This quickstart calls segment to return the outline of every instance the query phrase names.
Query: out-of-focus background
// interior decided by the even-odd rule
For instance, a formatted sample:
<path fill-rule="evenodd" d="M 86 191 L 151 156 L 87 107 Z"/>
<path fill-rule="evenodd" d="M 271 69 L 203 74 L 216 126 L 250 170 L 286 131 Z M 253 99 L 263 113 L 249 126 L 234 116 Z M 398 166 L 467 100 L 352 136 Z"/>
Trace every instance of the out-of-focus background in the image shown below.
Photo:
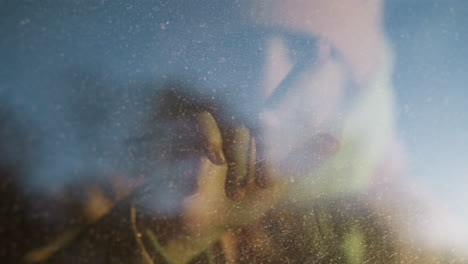
<path fill-rule="evenodd" d="M 398 133 L 403 139 L 408 152 L 410 175 L 414 177 L 434 194 L 441 203 L 468 222 L 468 159 L 468 27 L 468 3 L 464 1 L 386 1 L 386 28 L 391 40 L 395 55 L 395 64 L 393 82 L 397 97 L 397 109 Z"/>

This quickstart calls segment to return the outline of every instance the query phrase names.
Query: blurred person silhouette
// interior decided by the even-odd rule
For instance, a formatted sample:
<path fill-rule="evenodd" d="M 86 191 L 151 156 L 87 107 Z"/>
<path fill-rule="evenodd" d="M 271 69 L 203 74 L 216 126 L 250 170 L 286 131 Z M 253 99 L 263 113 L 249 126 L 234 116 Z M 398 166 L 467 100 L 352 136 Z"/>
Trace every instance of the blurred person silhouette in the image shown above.
<path fill-rule="evenodd" d="M 131 123 L 130 136 L 124 137 L 126 146 L 122 174 L 144 175 L 131 180 L 137 187 L 129 187 L 110 210 L 106 209 L 84 229 L 74 232 L 59 245 L 31 252 L 22 259 L 27 262 L 68 263 L 464 263 L 453 244 L 443 244 L 432 236 L 430 217 L 436 210 L 428 198 L 417 193 L 409 180 L 405 179 L 404 151 L 395 133 L 393 92 L 391 87 L 392 55 L 382 27 L 382 1 L 294 0 L 274 1 L 160 1 L 141 7 L 103 3 L 104 7 L 92 8 L 84 17 L 127 24 L 138 34 L 148 34 L 147 39 L 133 39 L 132 47 L 145 47 L 132 54 L 123 68 L 137 69 L 142 65 L 129 63 L 137 58 L 145 61 L 144 69 L 117 78 L 140 78 L 140 71 L 154 75 L 155 81 L 128 81 L 129 93 L 141 93 L 140 97 L 129 97 L 134 111 L 131 121 L 120 117 L 119 122 Z M 119 22 L 118 15 L 106 13 L 107 6 L 110 10 L 137 9 L 140 16 Z M 154 19 L 147 29 L 132 19 Z M 109 63 L 122 59 L 109 56 Z M 102 103 L 112 96 L 103 95 Z M 97 91 L 103 82 L 96 81 Z M 147 12 L 156 14 L 146 17 Z"/>

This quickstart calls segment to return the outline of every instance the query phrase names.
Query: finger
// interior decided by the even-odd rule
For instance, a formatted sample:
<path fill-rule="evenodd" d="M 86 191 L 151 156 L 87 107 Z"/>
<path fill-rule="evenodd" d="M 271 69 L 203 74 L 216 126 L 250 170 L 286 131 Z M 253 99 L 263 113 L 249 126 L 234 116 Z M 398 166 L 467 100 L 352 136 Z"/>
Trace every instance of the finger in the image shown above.
<path fill-rule="evenodd" d="M 224 147 L 228 163 L 228 169 L 225 188 L 226 194 L 230 199 L 237 200 L 241 199 L 244 196 L 247 189 L 246 187 L 249 179 L 249 175 L 254 173 L 253 165 L 255 158 L 255 151 L 254 142 L 247 127 L 240 125 L 230 130 L 226 134 Z"/>
<path fill-rule="evenodd" d="M 229 200 L 226 198 L 224 189 L 227 171 L 227 164 L 219 165 L 214 164 L 204 155 L 199 158 L 198 166 L 196 171 L 197 185 L 197 192 L 191 196 L 186 198 L 185 202 L 187 216 L 204 218 L 209 216 L 213 216 L 219 213 L 221 208 L 222 210 L 224 203 Z M 200 221 L 193 221 L 196 223 L 205 222 L 210 219 L 197 219 Z"/>
<path fill-rule="evenodd" d="M 279 166 L 279 170 L 272 170 L 273 164 L 269 164 L 269 170 L 266 172 L 266 161 L 259 157 L 260 161 L 257 161 L 256 173 L 261 172 L 264 178 L 259 180 L 267 180 L 266 186 L 261 186 L 258 182 L 258 174 L 255 175 L 256 184 L 252 185 L 243 199 L 235 202 L 231 209 L 228 213 L 229 215 L 228 219 L 233 219 L 230 223 L 233 227 L 244 225 L 261 216 L 267 211 L 282 197 L 287 194 L 284 192 L 289 190 L 284 180 L 283 175 L 306 175 L 320 166 L 339 150 L 339 141 L 331 135 L 323 133 L 312 137 L 306 144 L 289 154 L 287 158 L 274 166 Z M 258 168 L 259 164 L 265 168 Z"/>
<path fill-rule="evenodd" d="M 206 111 L 195 114 L 197 120 L 202 138 L 202 143 L 207 156 L 211 162 L 217 165 L 223 165 L 226 161 L 222 148 L 223 144 L 222 138 L 218 127 L 215 120 L 211 114 Z"/>

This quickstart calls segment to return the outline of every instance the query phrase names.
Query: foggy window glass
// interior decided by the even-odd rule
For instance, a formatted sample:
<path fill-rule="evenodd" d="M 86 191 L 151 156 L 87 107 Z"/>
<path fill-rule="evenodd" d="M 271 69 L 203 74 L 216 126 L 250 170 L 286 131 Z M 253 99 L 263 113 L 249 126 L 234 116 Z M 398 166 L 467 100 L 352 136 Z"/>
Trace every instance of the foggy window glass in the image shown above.
<path fill-rule="evenodd" d="M 62 1 L 0 0 L 0 263 L 428 263 L 468 263 L 467 153 L 468 144 L 466 76 L 468 5 L 466 1 L 318 0 L 228 0 Z"/>

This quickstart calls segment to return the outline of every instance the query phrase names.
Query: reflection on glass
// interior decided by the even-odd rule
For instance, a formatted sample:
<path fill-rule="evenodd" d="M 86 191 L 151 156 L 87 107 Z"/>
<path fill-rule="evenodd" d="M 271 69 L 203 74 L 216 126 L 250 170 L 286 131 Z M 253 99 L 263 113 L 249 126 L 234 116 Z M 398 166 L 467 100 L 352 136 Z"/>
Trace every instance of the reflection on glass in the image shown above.
<path fill-rule="evenodd" d="M 401 91 L 392 87 L 394 56 L 398 65 L 398 48 L 395 54 L 384 24 L 391 25 L 393 17 L 387 14 L 408 5 L 378 1 L 298 0 L 246 1 L 160 1 L 133 4 L 123 1 L 91 3 L 77 1 L 37 3 L 24 1 L 1 3 L 12 14 L 2 19 L 2 56 L 7 69 L 1 76 L 0 132 L 2 216 L 3 236 L 7 238 L 0 255 L 14 262 L 43 263 L 462 263 L 466 260 L 466 232 L 459 213 L 447 209 L 425 185 L 425 179 L 410 176 L 408 153 L 398 116 Z"/>

